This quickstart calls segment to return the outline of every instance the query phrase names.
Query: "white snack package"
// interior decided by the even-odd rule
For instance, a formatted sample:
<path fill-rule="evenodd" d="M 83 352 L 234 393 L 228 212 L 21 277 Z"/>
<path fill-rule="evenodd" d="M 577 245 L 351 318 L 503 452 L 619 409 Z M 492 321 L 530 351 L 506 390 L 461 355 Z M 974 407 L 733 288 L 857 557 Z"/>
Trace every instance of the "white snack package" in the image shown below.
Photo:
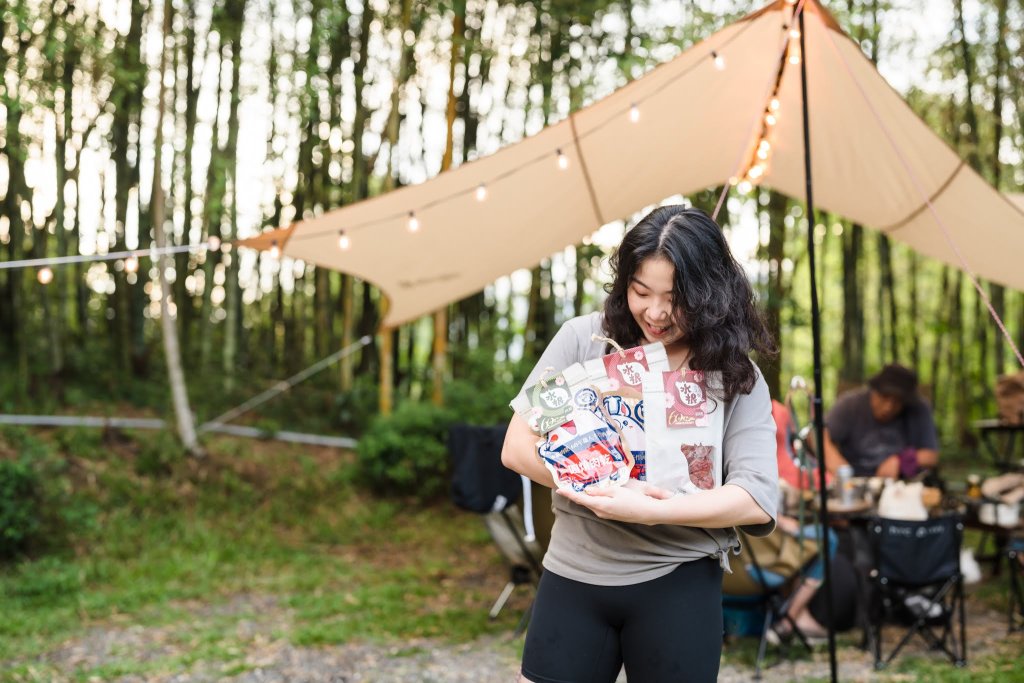
<path fill-rule="evenodd" d="M 642 381 L 644 373 L 668 371 L 669 367 L 666 350 L 659 341 L 645 346 L 615 351 L 600 358 L 586 361 L 584 365 L 589 378 L 601 392 L 601 402 L 606 418 L 615 424 L 634 461 L 630 477 L 646 481 L 646 444 L 644 420 L 644 408 Z"/>
<path fill-rule="evenodd" d="M 649 372 L 643 374 L 644 418 L 647 480 L 653 484 L 673 492 L 691 493 L 718 487 L 723 484 L 722 451 L 724 432 L 724 402 L 714 396 L 722 396 L 720 373 L 684 369 L 668 372 Z"/>

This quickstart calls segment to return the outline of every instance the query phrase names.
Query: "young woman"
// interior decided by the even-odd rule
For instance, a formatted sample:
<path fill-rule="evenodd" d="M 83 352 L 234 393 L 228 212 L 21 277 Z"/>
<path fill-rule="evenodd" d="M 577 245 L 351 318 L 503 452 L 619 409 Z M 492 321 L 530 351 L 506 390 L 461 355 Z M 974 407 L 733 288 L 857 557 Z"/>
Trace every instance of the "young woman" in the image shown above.
<path fill-rule="evenodd" d="M 715 222 L 700 210 L 678 206 L 658 207 L 627 232 L 611 262 L 615 274 L 603 311 L 569 320 L 549 344 L 524 386 L 533 386 L 548 366 L 561 370 L 574 363 L 606 354 L 605 344 L 591 340 L 595 333 L 628 347 L 659 341 L 665 345 L 671 369 L 685 368 L 719 374 L 721 390 L 710 398 L 715 410 L 723 410 L 717 440 L 722 457 L 723 486 L 684 496 L 635 479 L 621 487 L 575 493 L 559 490 L 553 498 L 555 520 L 525 645 L 521 680 L 536 683 L 598 683 L 614 681 L 624 664 L 630 683 L 660 683 L 668 681 L 715 681 L 718 673 L 722 638 L 721 581 L 730 550 L 739 546 L 733 527 L 739 526 L 752 535 L 766 535 L 774 529 L 778 488 L 774 428 L 768 389 L 748 353 L 772 354 L 775 347 L 755 306 L 751 288 Z M 537 435 L 516 415 L 510 423 L 502 454 L 504 465 L 550 488 L 554 482 L 536 453 Z"/>

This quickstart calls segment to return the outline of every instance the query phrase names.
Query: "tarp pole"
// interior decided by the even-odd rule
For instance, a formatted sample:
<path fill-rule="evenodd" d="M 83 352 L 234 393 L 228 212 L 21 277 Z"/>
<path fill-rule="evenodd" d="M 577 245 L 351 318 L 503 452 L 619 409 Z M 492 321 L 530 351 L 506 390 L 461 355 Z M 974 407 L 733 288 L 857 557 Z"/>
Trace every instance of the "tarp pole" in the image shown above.
<path fill-rule="evenodd" d="M 837 682 L 837 668 L 833 598 L 833 583 L 831 579 L 831 563 L 828 553 L 827 535 L 829 527 L 828 494 L 826 487 L 824 448 L 824 424 L 823 420 L 821 343 L 814 235 L 815 225 L 809 127 L 809 117 L 807 75 L 807 55 L 805 43 L 805 5 L 801 5 L 797 10 L 800 38 L 800 66 L 803 130 L 807 231 L 807 246 L 809 258 L 811 320 L 812 324 L 814 389 L 813 400 L 813 419 L 819 458 L 818 468 L 819 480 L 821 537 L 823 541 L 819 552 L 823 553 L 824 583 L 826 594 L 826 613 L 830 667 L 830 681 Z"/>
<path fill-rule="evenodd" d="M 379 387 L 379 414 L 384 415 L 390 415 L 393 408 L 393 400 L 394 378 L 393 358 L 394 328 L 382 327 L 379 331 L 379 366 L 380 370 Z"/>

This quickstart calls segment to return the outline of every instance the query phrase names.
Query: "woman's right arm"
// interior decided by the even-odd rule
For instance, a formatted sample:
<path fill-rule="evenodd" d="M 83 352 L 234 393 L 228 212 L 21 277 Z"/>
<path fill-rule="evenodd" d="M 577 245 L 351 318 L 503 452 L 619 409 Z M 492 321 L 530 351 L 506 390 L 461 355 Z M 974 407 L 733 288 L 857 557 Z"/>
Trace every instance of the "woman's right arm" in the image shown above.
<path fill-rule="evenodd" d="M 518 415 L 513 415 L 508 427 L 501 455 L 502 464 L 509 469 L 526 476 L 533 481 L 550 488 L 554 488 L 554 483 L 551 474 L 538 456 L 536 444 L 540 437 L 531 431 L 526 421 Z"/>

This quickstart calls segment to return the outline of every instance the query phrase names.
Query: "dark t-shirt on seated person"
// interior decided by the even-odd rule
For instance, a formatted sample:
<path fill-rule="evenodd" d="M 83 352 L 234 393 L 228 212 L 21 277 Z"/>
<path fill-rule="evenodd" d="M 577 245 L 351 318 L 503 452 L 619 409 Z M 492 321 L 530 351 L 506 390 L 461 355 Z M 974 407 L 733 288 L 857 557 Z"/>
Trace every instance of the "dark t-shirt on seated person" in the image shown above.
<path fill-rule="evenodd" d="M 937 450 L 938 446 L 935 426 L 929 409 L 921 399 L 916 398 L 906 405 L 900 415 L 888 422 L 880 422 L 874 418 L 870 405 L 869 388 L 864 388 L 841 395 L 825 418 L 825 425 L 834 444 L 853 468 L 855 476 L 873 476 L 881 463 L 890 456 L 898 454 L 907 447 Z"/>

